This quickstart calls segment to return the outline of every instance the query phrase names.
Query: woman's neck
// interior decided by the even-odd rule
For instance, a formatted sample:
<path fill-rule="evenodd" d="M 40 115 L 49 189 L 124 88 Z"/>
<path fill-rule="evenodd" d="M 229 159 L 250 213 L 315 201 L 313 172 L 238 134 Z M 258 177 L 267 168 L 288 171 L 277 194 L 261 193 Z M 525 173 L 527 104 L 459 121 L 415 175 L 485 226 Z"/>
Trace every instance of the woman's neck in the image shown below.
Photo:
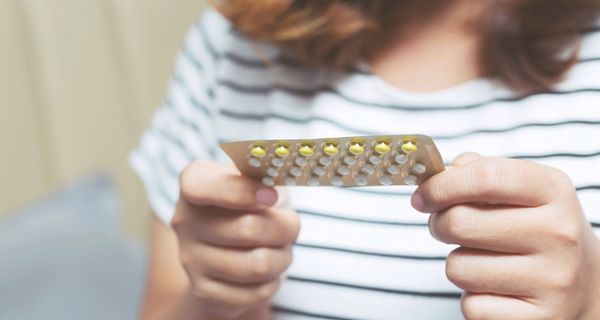
<path fill-rule="evenodd" d="M 406 91 L 423 92 L 436 91 L 457 85 L 481 76 L 479 64 L 480 40 L 475 26 L 482 14 L 484 1 L 466 0 L 457 0 L 452 6 L 443 12 L 435 15 L 425 21 L 421 21 L 409 27 L 405 26 L 393 32 L 389 32 L 384 44 L 369 61 L 373 73 L 391 85 Z"/>

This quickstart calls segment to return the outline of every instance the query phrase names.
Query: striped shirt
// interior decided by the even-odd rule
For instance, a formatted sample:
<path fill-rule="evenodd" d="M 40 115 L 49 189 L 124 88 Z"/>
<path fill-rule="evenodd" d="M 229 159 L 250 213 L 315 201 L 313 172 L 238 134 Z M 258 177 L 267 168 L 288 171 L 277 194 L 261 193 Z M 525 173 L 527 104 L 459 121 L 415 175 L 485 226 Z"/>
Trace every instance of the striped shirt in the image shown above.
<path fill-rule="evenodd" d="M 171 219 L 178 196 L 178 175 L 191 160 L 203 159 L 230 162 L 218 147 L 219 142 L 231 140 L 312 138 L 335 136 L 421 133 L 435 138 L 446 163 L 462 152 L 473 151 L 487 155 L 527 159 L 560 168 L 572 177 L 587 216 L 595 228 L 600 229 L 600 30 L 586 30 L 579 61 L 555 90 L 519 96 L 488 79 L 479 79 L 433 93 L 411 93 L 394 88 L 373 74 L 359 70 L 337 72 L 305 68 L 288 59 L 275 46 L 250 40 L 234 30 L 229 22 L 214 11 L 208 11 L 189 31 L 178 58 L 167 98 L 129 160 L 146 187 L 149 201 L 157 215 L 166 223 Z M 460 290 L 445 278 L 445 258 L 453 247 L 434 240 L 427 229 L 427 217 L 411 208 L 409 198 L 413 190 L 409 187 L 337 188 L 299 188 L 290 188 L 292 205 L 302 217 L 302 228 L 294 250 L 295 259 L 289 270 L 289 276 L 274 299 L 275 319 L 460 319 Z"/>

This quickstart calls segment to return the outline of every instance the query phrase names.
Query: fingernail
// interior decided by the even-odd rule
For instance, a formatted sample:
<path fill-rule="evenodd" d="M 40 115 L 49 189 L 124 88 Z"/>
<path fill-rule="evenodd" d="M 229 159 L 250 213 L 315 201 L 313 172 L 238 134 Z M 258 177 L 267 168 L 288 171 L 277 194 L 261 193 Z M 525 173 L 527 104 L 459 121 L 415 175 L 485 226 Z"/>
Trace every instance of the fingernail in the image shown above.
<path fill-rule="evenodd" d="M 420 191 L 418 189 L 413 195 L 411 199 L 411 205 L 417 210 L 421 212 L 424 212 L 425 208 L 424 200 L 422 195 Z"/>
<path fill-rule="evenodd" d="M 277 201 L 277 197 L 278 199 L 277 193 L 274 189 L 270 188 L 260 188 L 256 193 L 256 201 L 260 204 L 268 207 L 273 206 Z"/>

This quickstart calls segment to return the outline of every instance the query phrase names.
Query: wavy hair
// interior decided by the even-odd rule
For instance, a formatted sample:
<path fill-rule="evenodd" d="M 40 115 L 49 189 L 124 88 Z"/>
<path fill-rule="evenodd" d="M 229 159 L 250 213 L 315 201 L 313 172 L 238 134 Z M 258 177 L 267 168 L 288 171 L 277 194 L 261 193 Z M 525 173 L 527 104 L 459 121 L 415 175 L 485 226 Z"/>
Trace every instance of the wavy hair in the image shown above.
<path fill-rule="evenodd" d="M 435 1 L 417 0 L 223 0 L 213 3 L 218 10 L 231 21 L 237 30 L 252 38 L 272 43 L 285 49 L 296 59 L 307 66 L 342 68 L 375 54 L 387 30 L 408 25 L 415 22 L 416 18 L 426 22 L 427 15 L 433 15 L 452 4 L 453 0 Z M 579 43 L 583 32 L 593 27 L 600 14 L 600 0 L 486 0 L 486 6 L 483 16 L 473 27 L 475 32 L 479 32 L 482 42 L 478 61 L 485 74 L 518 91 L 548 90 L 561 79 L 577 60 Z"/>

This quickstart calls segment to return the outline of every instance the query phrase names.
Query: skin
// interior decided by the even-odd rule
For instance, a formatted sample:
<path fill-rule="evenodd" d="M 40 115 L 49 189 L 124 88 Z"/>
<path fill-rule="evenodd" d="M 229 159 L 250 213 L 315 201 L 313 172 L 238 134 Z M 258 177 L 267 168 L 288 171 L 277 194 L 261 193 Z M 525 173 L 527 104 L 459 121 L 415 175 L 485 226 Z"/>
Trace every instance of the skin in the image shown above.
<path fill-rule="evenodd" d="M 420 187 L 412 200 L 417 210 L 432 213 L 429 224 L 432 235 L 441 241 L 460 245 L 448 256 L 447 277 L 466 292 L 461 302 L 465 319 L 600 319 L 600 303 L 600 280 L 600 246 L 583 214 L 570 180 L 558 170 L 526 161 L 482 157 L 468 153 L 458 158 L 452 168 L 434 177 Z M 152 224 L 147 285 L 140 319 L 199 320 L 263 320 L 270 319 L 270 299 L 275 292 L 292 258 L 290 248 L 299 231 L 298 217 L 285 203 L 285 199 L 276 200 L 280 192 L 243 177 L 233 167 L 207 162 L 191 163 L 181 176 L 181 195 L 171 227 L 154 218 Z M 475 20 L 484 1 L 456 0 L 456 7 L 432 21 L 428 21 L 407 35 L 400 34 L 369 61 L 374 74 L 391 85 L 405 91 L 426 92 L 444 89 L 481 76 L 476 61 L 479 44 L 477 36 L 464 27 Z M 256 194 L 261 188 L 267 195 L 267 205 L 258 205 Z"/>
<path fill-rule="evenodd" d="M 512 159 L 484 157 L 471 153 L 458 156 L 451 168 L 433 177 L 420 186 L 412 198 L 412 204 L 418 211 L 430 213 L 429 228 L 433 237 L 445 243 L 460 245 L 447 258 L 446 273 L 449 280 L 465 291 L 461 301 L 462 311 L 466 319 L 600 319 L 600 244 L 582 210 L 573 185 L 568 176 L 556 169 L 532 162 Z"/>
<path fill-rule="evenodd" d="M 283 273 L 292 261 L 291 245 L 296 239 L 300 228 L 298 215 L 290 209 L 283 197 L 273 188 L 266 187 L 254 180 L 241 176 L 233 166 L 209 162 L 194 162 L 185 169 L 180 178 L 181 198 L 178 203 L 170 229 L 155 220 L 154 225 L 150 269 L 146 300 L 141 319 L 192 319 L 196 320 L 243 319 L 268 319 L 270 315 L 270 299 L 279 287 Z"/>

